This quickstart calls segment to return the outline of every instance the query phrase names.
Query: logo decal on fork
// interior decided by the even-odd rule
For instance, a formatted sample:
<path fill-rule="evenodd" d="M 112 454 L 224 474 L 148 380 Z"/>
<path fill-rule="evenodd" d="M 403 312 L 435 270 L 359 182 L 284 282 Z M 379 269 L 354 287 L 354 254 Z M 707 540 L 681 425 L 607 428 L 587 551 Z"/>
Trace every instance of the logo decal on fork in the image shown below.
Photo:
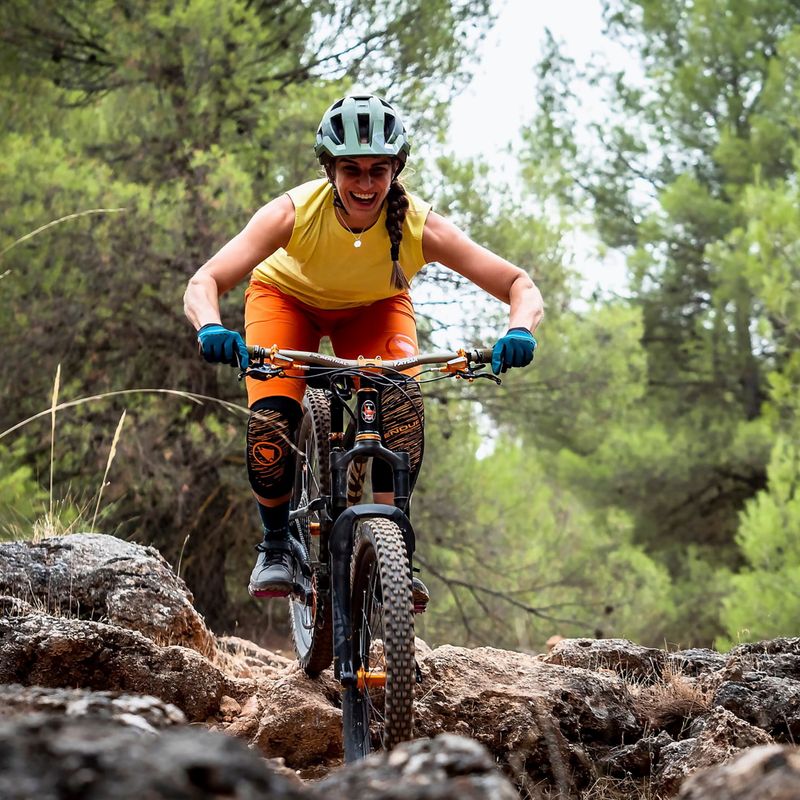
<path fill-rule="evenodd" d="M 368 400 L 362 404 L 361 411 L 361 416 L 364 421 L 368 423 L 371 423 L 375 421 L 377 414 L 377 410 L 375 405 L 372 401 Z"/>

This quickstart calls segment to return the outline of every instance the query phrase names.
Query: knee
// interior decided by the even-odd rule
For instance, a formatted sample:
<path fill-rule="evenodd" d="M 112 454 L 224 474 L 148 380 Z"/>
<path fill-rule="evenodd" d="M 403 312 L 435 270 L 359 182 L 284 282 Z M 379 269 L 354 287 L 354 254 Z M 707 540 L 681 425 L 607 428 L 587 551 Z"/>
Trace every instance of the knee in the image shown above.
<path fill-rule="evenodd" d="M 252 406 L 247 428 L 246 460 L 251 487 L 259 495 L 266 498 L 280 497 L 290 491 L 292 487 L 296 431 L 303 411 L 294 399 L 286 397 L 270 397 L 258 401 Z"/>

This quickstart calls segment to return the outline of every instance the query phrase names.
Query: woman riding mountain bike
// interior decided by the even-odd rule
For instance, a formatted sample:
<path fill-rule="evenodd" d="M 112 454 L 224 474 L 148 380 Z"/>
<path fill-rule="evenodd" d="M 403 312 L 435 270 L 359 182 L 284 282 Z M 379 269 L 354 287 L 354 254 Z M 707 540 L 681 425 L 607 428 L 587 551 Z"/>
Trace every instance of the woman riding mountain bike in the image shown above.
<path fill-rule="evenodd" d="M 408 283 L 425 264 L 438 261 L 510 306 L 509 327 L 493 348 L 492 369 L 495 374 L 531 363 L 536 345 L 532 332 L 544 316 L 541 294 L 525 271 L 477 244 L 420 198 L 407 192 L 398 179 L 411 148 L 402 121 L 393 106 L 374 95 L 338 99 L 323 115 L 316 136 L 315 153 L 327 176 L 292 189 L 259 209 L 241 232 L 219 250 L 190 280 L 184 297 L 185 313 L 196 329 L 200 349 L 205 360 L 245 368 L 249 364 L 246 344 L 300 351 L 317 351 L 322 336 L 329 336 L 335 353 L 342 358 L 373 357 L 400 358 L 418 353 L 415 317 Z M 303 555 L 289 529 L 290 500 L 294 475 L 294 448 L 306 383 L 291 379 L 259 381 L 248 378 L 247 469 L 263 527 L 263 538 L 249 584 L 249 593 L 259 598 L 290 595 Z M 422 397 L 416 384 L 391 385 L 380 389 L 385 446 L 409 452 L 412 488 L 420 469 L 423 447 Z M 245 338 L 221 324 L 218 298 L 253 272 L 245 294 Z M 374 502 L 393 504 L 392 473 L 382 461 L 375 461 L 371 472 Z M 425 585 L 414 578 L 414 604 L 424 608 L 429 596 Z"/>

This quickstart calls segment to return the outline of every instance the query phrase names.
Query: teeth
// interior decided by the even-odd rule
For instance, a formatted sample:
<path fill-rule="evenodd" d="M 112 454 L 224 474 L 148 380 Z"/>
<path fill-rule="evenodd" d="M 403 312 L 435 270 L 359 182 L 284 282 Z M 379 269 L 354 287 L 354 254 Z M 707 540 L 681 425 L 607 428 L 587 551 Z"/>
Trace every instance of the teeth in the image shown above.
<path fill-rule="evenodd" d="M 353 192 L 352 194 L 357 198 L 359 199 L 366 200 L 371 200 L 376 196 L 375 193 L 367 194 L 362 194 Z"/>

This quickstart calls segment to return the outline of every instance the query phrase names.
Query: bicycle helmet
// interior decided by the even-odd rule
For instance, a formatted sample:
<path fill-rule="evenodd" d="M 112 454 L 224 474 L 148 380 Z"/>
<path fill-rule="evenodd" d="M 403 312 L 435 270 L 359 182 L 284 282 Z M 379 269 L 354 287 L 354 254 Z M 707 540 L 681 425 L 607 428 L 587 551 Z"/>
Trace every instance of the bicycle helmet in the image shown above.
<path fill-rule="evenodd" d="M 401 170 L 411 149 L 403 123 L 391 105 L 375 95 L 360 95 L 341 98 L 331 105 L 323 115 L 316 135 L 315 154 L 323 165 L 331 158 L 347 156 L 388 156 L 398 159 Z"/>

